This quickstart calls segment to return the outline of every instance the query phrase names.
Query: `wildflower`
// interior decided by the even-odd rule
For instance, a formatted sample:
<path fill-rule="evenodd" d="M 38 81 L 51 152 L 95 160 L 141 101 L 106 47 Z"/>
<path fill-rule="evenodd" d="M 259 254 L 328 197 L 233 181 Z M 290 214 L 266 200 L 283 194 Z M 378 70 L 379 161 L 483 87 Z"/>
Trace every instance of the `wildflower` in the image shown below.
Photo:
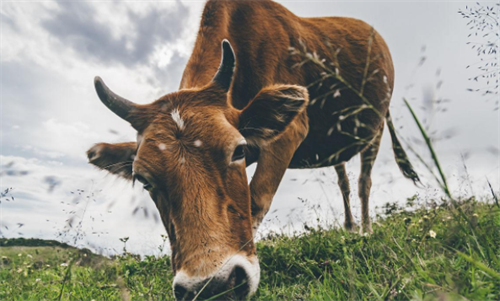
<path fill-rule="evenodd" d="M 67 263 L 63 263 L 62 262 L 61 266 L 65 267 L 69 265 Z"/>
<path fill-rule="evenodd" d="M 34 281 L 39 282 L 42 280 L 40 278 L 35 278 L 37 279 Z"/>
<path fill-rule="evenodd" d="M 19 252 L 18 257 L 21 257 L 23 255 L 20 253 Z"/>
<path fill-rule="evenodd" d="M 19 268 L 17 271 L 17 273 L 20 273 L 24 270 L 20 268 Z"/>
<path fill-rule="evenodd" d="M 471 216 L 478 217 L 478 215 L 479 214 L 475 213 Z"/>
<path fill-rule="evenodd" d="M 432 230 L 429 231 L 429 235 L 431 238 L 435 238 L 436 236 L 436 232 L 435 232 Z"/>
<path fill-rule="evenodd" d="M 26 255 L 30 258 L 32 258 L 32 255 L 30 254 Z"/>

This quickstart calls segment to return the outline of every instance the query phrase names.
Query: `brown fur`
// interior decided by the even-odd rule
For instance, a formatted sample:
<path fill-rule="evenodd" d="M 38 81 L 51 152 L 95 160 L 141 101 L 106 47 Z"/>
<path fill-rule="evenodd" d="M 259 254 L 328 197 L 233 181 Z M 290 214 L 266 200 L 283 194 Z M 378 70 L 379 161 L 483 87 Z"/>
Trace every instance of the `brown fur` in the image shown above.
<path fill-rule="evenodd" d="M 223 256 L 243 250 L 248 255 L 254 254 L 253 234 L 266 213 L 286 169 L 331 166 L 336 165 L 346 211 L 346 227 L 355 228 L 349 206 L 349 185 L 343 164 L 362 151 L 362 172 L 359 185 L 365 231 L 371 231 L 368 210 L 371 169 L 376 156 L 394 82 L 394 72 L 390 53 L 382 37 L 367 24 L 359 20 L 339 17 L 300 18 L 273 1 L 219 1 L 209 0 L 205 7 L 193 52 L 183 74 L 179 92 L 169 94 L 132 112 L 132 123 L 142 138 L 139 144 L 134 143 L 118 146 L 99 144 L 90 150 L 91 163 L 114 172 L 105 166 L 118 162 L 138 150 L 133 165 L 134 171 L 145 174 L 155 182 L 151 195 L 159 210 L 171 241 L 174 270 L 187 270 L 190 275 L 206 276 L 219 266 Z M 332 77 L 314 85 L 324 70 L 313 62 L 296 67 L 305 58 L 290 54 L 290 47 L 306 50 L 330 61 L 339 61 L 336 66 L 343 78 L 364 96 L 376 110 L 365 110 L 343 119 L 341 112 L 363 104 L 363 99 Z M 236 68 L 231 86 L 227 94 L 211 82 L 218 68 L 221 55 L 220 42 L 228 38 L 236 54 Z M 244 165 L 236 167 L 227 164 L 238 138 L 243 136 L 247 139 L 246 164 L 258 163 L 254 177 L 248 187 Z M 170 116 L 173 109 L 178 109 L 186 125 L 182 131 Z M 340 96 L 324 98 L 320 97 L 331 92 L 333 86 L 340 91 Z M 204 147 L 193 147 L 195 140 L 200 140 Z M 309 86 L 308 91 L 299 86 Z M 338 50 L 337 58 L 332 54 Z M 116 157 L 109 156 L 115 151 Z"/>

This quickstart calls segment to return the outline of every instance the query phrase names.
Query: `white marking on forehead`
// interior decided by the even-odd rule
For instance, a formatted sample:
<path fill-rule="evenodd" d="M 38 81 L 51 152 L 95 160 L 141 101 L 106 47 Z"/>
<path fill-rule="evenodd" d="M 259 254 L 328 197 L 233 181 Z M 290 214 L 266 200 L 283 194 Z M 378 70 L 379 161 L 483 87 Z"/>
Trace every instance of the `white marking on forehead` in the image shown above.
<path fill-rule="evenodd" d="M 180 130 L 183 130 L 184 128 L 184 121 L 181 117 L 178 108 L 176 108 L 171 112 L 171 116 L 173 120 L 178 126 Z"/>
<path fill-rule="evenodd" d="M 164 143 L 160 143 L 158 146 L 158 147 L 161 151 L 165 151 L 167 147 L 166 146 Z"/>
<path fill-rule="evenodd" d="M 201 147 L 203 143 L 202 142 L 201 140 L 198 140 L 194 141 L 194 146 L 197 147 Z"/>
<path fill-rule="evenodd" d="M 184 164 L 186 161 L 185 157 L 182 157 L 179 162 L 181 163 L 179 164 Z"/>

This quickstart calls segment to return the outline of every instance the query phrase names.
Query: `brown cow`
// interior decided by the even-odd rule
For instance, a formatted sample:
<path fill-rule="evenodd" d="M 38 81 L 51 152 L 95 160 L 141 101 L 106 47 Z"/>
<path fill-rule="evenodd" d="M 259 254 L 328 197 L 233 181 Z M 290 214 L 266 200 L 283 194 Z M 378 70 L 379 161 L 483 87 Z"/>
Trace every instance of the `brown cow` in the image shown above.
<path fill-rule="evenodd" d="M 362 231 L 371 232 L 368 202 L 371 183 L 371 169 L 378 150 L 385 119 L 389 126 L 398 165 L 407 177 L 418 180 L 396 136 L 389 115 L 389 104 L 394 82 L 394 73 L 390 53 L 381 36 L 365 23 L 356 19 L 335 17 L 315 18 L 300 18 L 273 1 L 217 1 L 209 0 L 205 7 L 193 52 L 184 71 L 179 91 L 168 94 L 147 105 L 135 104 L 115 94 L 97 76 L 95 86 L 99 97 L 105 105 L 120 117 L 129 122 L 138 133 L 136 142 L 113 144 L 99 143 L 88 151 L 89 162 L 103 169 L 143 183 L 158 208 L 171 244 L 175 296 L 179 299 L 212 296 L 231 289 L 232 296 L 241 297 L 255 292 L 259 281 L 259 268 L 253 236 L 271 204 L 274 195 L 287 168 L 305 168 L 335 166 L 344 200 L 346 229 L 356 229 L 349 207 L 349 186 L 344 163 L 361 152 L 362 168 L 358 184 L 362 207 Z M 290 47 L 306 50 L 327 61 L 336 76 L 325 76 L 325 66 L 312 62 L 301 64 L 305 57 L 290 52 Z M 245 167 L 256 162 L 258 167 L 248 187 Z M 222 50 L 218 44 L 224 40 Z"/>

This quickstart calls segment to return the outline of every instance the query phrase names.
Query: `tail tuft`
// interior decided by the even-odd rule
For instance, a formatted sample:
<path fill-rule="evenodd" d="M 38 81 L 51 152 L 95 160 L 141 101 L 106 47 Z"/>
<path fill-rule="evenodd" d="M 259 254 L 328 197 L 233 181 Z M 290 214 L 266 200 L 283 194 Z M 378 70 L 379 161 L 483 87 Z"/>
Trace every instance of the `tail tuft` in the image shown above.
<path fill-rule="evenodd" d="M 387 123 L 391 137 L 393 149 L 398 166 L 401 171 L 405 177 L 413 181 L 415 185 L 421 183 L 418 175 L 415 171 L 410 161 L 399 140 L 396 135 L 395 128 L 388 110 L 386 117 Z"/>

